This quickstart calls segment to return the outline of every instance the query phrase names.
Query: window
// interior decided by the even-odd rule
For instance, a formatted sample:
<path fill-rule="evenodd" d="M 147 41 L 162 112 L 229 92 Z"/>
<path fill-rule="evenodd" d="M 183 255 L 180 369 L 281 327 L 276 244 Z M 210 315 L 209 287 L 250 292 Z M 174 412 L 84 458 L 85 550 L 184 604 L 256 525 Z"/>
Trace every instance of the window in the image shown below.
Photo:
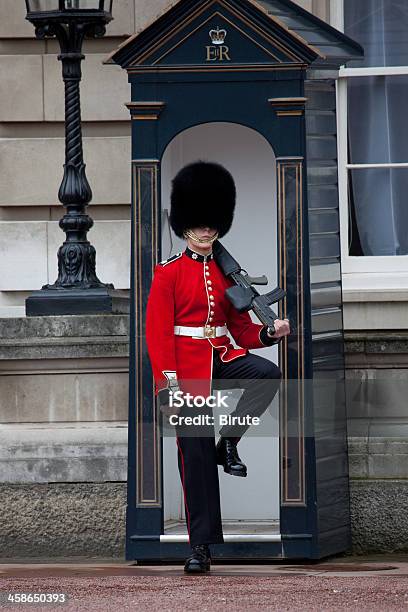
<path fill-rule="evenodd" d="M 405 111 L 405 101 L 408 97 L 408 1 L 402 0 L 344 0 L 343 19 L 345 33 L 362 44 L 366 53 L 362 61 L 350 63 L 351 67 L 341 69 L 338 91 L 339 150 L 339 185 L 341 205 L 343 272 L 371 272 L 375 273 L 408 272 L 408 139 L 408 124 Z"/>

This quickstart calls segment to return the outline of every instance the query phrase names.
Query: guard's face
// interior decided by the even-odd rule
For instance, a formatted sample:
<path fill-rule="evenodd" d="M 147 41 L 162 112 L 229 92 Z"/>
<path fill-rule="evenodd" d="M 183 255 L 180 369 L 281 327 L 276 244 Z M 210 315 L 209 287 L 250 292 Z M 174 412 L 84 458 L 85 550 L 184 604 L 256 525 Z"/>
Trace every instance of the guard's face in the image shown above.
<path fill-rule="evenodd" d="M 217 230 L 208 226 L 199 226 L 201 227 L 192 228 L 192 230 L 198 237 L 199 238 L 203 240 L 210 239 L 216 234 Z M 205 247 L 206 245 L 211 246 L 212 242 L 204 243 L 201 243 L 201 246 Z"/>

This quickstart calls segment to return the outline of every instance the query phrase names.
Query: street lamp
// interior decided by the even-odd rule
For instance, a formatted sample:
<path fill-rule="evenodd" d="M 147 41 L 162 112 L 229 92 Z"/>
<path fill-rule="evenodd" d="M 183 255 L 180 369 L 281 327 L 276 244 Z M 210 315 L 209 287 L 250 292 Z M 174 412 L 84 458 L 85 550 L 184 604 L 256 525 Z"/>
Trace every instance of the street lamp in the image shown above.
<path fill-rule="evenodd" d="M 106 24 L 112 20 L 112 0 L 26 0 L 27 13 L 26 17 L 35 27 L 36 38 L 41 39 L 57 37 L 61 51 L 57 58 L 62 62 L 62 73 L 65 86 L 65 156 L 64 173 L 58 196 L 66 211 L 59 224 L 66 235 L 65 241 L 58 251 L 58 277 L 54 285 L 45 285 L 26 300 L 26 315 L 67 314 L 79 314 L 112 311 L 112 293 L 113 285 L 101 283 L 96 274 L 96 251 L 87 239 L 87 232 L 94 224 L 87 212 L 87 207 L 93 196 L 86 176 L 83 158 L 80 100 L 81 62 L 85 57 L 81 51 L 84 38 L 100 38 L 106 33 Z"/>

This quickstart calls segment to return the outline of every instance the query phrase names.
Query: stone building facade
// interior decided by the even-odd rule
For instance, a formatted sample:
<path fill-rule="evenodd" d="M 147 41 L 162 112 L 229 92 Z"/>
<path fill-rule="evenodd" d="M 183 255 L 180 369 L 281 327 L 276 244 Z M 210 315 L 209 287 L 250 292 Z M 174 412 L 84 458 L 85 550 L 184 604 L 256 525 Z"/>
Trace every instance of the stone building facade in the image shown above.
<path fill-rule="evenodd" d="M 2 0 L 0 7 L 0 305 L 0 495 L 2 510 L 0 525 L 0 554 L 3 558 L 61 556 L 119 556 L 123 555 L 126 496 L 127 450 L 128 321 L 126 315 L 26 318 L 24 303 L 30 292 L 55 279 L 57 274 L 56 252 L 64 237 L 57 224 L 63 212 L 57 198 L 64 156 L 63 89 L 57 42 L 35 40 L 32 25 L 25 20 L 24 2 Z M 408 540 L 404 504 L 408 484 L 408 423 L 404 391 L 408 357 L 405 306 L 407 293 L 360 287 L 345 277 L 343 297 L 349 385 L 349 451 L 355 552 L 408 550 Z M 118 66 L 101 64 L 108 54 L 130 35 L 142 28 L 173 2 L 166 0 L 115 0 L 114 19 L 103 39 L 85 41 L 81 95 L 85 161 L 93 195 L 90 213 L 96 223 L 89 236 L 97 251 L 97 269 L 100 279 L 126 291 L 129 287 L 130 222 L 130 120 L 125 104 L 131 99 L 126 77 Z M 296 0 L 299 5 L 339 28 L 338 0 Z M 367 388 L 377 402 L 360 396 Z"/>

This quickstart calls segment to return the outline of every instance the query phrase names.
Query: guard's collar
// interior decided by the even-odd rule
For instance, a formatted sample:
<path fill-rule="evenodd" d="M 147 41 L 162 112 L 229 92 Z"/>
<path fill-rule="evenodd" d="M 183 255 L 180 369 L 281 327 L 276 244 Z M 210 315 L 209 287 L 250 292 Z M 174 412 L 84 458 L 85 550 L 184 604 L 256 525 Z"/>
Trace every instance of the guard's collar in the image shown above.
<path fill-rule="evenodd" d="M 201 263 L 214 259 L 214 255 L 213 252 L 212 252 L 205 256 L 195 252 L 191 248 L 187 246 L 185 250 L 185 254 L 192 259 Z"/>

